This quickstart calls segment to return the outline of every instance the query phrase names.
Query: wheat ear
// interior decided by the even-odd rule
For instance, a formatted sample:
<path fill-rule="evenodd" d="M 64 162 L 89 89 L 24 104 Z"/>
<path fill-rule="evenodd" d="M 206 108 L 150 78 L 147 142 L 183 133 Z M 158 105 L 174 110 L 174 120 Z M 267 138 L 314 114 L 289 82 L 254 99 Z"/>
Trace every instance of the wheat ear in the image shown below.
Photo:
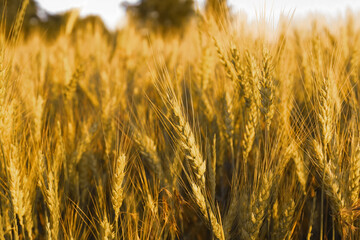
<path fill-rule="evenodd" d="M 116 222 L 119 216 L 120 208 L 122 204 L 124 198 L 123 189 L 123 185 L 125 174 L 126 159 L 126 155 L 124 154 L 120 154 L 116 161 L 115 170 L 113 175 L 112 184 L 111 196 L 111 200 L 115 214 L 115 215 Z"/>
<path fill-rule="evenodd" d="M 223 228 L 221 224 L 216 217 L 213 212 L 209 207 L 203 194 L 201 191 L 200 187 L 198 187 L 195 183 L 191 182 L 191 187 L 193 191 L 193 195 L 199 207 L 202 214 L 206 217 L 208 217 L 208 220 L 214 234 L 217 239 L 221 240 L 225 240 Z"/>

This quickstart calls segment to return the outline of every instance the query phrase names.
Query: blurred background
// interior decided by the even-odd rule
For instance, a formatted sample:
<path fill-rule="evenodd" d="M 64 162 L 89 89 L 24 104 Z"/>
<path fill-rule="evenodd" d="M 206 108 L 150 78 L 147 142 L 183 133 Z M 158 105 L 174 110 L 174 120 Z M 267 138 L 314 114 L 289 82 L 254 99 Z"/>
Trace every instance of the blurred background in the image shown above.
<path fill-rule="evenodd" d="M 334 17 L 341 15 L 345 15 L 349 9 L 354 12 L 360 9 L 360 1 L 354 0 L 280 0 L 273 1 L 255 0 L 251 1 L 243 0 L 137 0 L 105 0 L 101 1 L 97 0 L 30 0 L 30 2 L 25 19 L 24 31 L 28 34 L 30 27 L 44 30 L 49 35 L 53 35 L 58 32 L 70 15 L 78 14 L 83 19 L 75 24 L 79 25 L 83 25 L 88 23 L 101 25 L 107 31 L 113 31 L 122 27 L 130 20 L 142 27 L 150 28 L 164 32 L 174 29 L 182 29 L 191 18 L 196 15 L 196 10 L 202 9 L 206 12 L 213 11 L 225 15 L 229 18 L 232 16 L 245 16 L 247 21 L 258 21 L 261 17 L 276 25 L 281 15 L 297 17 L 301 17 L 311 14 L 321 14 Z M 18 9 L 21 4 L 22 0 L 0 0 L 1 11 L 5 13 L 7 23 L 6 29 L 9 30 Z M 74 14 L 74 9 L 77 9 Z"/>

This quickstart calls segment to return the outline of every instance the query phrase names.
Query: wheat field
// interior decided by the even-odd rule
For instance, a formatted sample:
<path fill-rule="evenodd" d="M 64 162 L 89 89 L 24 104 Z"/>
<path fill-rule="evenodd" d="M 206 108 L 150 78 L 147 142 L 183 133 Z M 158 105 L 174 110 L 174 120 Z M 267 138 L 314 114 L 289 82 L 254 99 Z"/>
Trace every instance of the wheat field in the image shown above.
<path fill-rule="evenodd" d="M 229 21 L 199 12 L 183 33 L 164 36 L 155 33 L 140 31 L 131 22 L 110 37 L 96 24 L 73 30 L 76 16 L 70 17 L 58 36 L 49 42 L 40 32 L 34 31 L 26 40 L 21 33 L 22 21 L 28 0 L 24 1 L 9 36 L 2 30 L 0 34 L 0 239 L 212 239 L 226 240 L 231 239 L 360 239 L 360 198 L 360 29 L 357 25 L 360 19 L 351 13 L 330 23 L 319 18 L 294 21 L 290 18 L 283 19 L 275 29 L 263 24 L 249 24 L 243 19 Z"/>

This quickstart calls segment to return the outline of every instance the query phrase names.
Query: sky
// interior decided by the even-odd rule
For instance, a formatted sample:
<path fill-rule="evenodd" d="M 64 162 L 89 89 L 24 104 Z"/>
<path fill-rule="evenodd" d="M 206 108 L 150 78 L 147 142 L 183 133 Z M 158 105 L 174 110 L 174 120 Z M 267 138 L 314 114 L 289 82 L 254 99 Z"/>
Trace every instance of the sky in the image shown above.
<path fill-rule="evenodd" d="M 295 11 L 294 16 L 301 16 L 310 13 L 321 13 L 333 16 L 344 13 L 348 9 L 355 10 L 360 10 L 360 0 L 228 0 L 228 1 L 234 12 L 245 12 L 250 20 L 255 20 L 257 15 L 260 12 L 265 12 L 267 16 L 279 16 L 281 12 L 287 15 L 292 15 L 288 13 Z M 121 26 L 124 18 L 124 10 L 120 7 L 121 3 L 126 2 L 123 0 L 36 0 L 42 8 L 51 13 L 58 13 L 66 11 L 72 8 L 79 8 L 81 16 L 91 15 L 95 14 L 101 16 L 107 26 L 111 29 Z M 195 0 L 200 7 L 204 0 Z M 132 3 L 136 2 L 136 0 L 127 0 L 127 2 Z"/>

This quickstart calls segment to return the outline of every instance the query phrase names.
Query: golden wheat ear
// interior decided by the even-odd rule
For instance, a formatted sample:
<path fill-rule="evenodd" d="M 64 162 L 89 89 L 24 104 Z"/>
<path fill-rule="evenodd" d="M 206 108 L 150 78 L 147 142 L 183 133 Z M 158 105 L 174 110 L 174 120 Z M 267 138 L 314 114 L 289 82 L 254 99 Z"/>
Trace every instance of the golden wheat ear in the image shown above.
<path fill-rule="evenodd" d="M 30 0 L 23 0 L 20 8 L 16 16 L 14 24 L 12 26 L 10 33 L 11 42 L 15 44 L 16 44 L 19 39 L 21 32 L 23 24 L 24 19 L 28 5 Z"/>
<path fill-rule="evenodd" d="M 68 17 L 65 27 L 65 35 L 68 36 L 70 35 L 73 30 L 80 13 L 79 9 L 73 9 Z"/>
<path fill-rule="evenodd" d="M 124 198 L 124 194 L 123 185 L 125 174 L 125 169 L 126 163 L 127 158 L 125 154 L 121 153 L 118 157 L 115 163 L 115 165 L 112 182 L 111 196 L 111 200 L 115 214 L 115 218 L 116 222 L 118 221 L 120 209 L 121 206 Z"/>

